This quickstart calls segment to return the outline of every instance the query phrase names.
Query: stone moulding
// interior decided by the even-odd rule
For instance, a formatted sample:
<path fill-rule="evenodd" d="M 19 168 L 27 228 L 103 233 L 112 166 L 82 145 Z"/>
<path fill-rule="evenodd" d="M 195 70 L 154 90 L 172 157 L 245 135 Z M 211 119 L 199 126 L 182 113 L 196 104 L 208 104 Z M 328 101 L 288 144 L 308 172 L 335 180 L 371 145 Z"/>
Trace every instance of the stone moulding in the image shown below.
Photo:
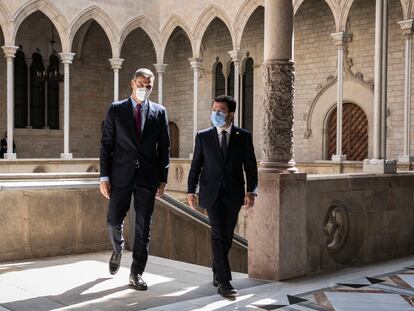
<path fill-rule="evenodd" d="M 313 113 L 318 102 L 321 96 L 330 88 L 337 84 L 337 71 L 333 74 L 328 75 L 326 79 L 319 84 L 316 88 L 315 93 L 316 93 L 312 100 L 308 102 L 306 111 L 304 114 L 304 119 L 306 122 L 306 128 L 304 134 L 304 139 L 309 139 L 312 135 L 312 125 L 311 125 Z M 373 91 L 374 85 L 374 81 L 364 79 L 364 75 L 360 72 L 354 73 L 352 69 L 353 65 L 352 57 L 347 57 L 344 62 L 344 81 L 353 81 L 362 85 L 368 88 Z"/>

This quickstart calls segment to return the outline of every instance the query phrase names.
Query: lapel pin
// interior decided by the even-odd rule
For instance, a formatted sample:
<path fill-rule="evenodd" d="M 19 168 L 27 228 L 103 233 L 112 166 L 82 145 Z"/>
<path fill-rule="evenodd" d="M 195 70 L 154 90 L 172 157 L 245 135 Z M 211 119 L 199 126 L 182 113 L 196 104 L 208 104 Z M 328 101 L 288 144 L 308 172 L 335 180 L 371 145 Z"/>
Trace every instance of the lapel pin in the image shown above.
<path fill-rule="evenodd" d="M 239 135 L 239 131 L 236 131 L 236 135 Z"/>

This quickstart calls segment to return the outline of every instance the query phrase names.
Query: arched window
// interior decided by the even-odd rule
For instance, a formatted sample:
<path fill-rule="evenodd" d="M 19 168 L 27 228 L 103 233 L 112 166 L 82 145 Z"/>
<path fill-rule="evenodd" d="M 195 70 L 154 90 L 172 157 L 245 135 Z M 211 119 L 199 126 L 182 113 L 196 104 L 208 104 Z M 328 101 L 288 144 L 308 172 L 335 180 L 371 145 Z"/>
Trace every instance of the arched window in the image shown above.
<path fill-rule="evenodd" d="M 229 65 L 229 74 L 227 80 L 228 81 L 227 86 L 227 95 L 234 97 L 234 62 L 231 62 Z"/>
<path fill-rule="evenodd" d="M 16 128 L 25 128 L 28 122 L 27 96 L 28 90 L 28 70 L 25 58 L 25 55 L 20 48 L 16 53 L 14 63 L 14 122 Z"/>
<path fill-rule="evenodd" d="M 356 161 L 361 161 L 368 158 L 368 121 L 365 113 L 358 105 L 351 103 L 344 103 L 343 108 L 342 135 L 342 153 L 346 156 L 347 160 Z M 327 159 L 331 159 L 332 155 L 336 153 L 336 137 L 337 125 L 337 108 L 335 107 L 328 116 L 326 136 L 327 146 Z"/>
<path fill-rule="evenodd" d="M 174 158 L 178 158 L 179 156 L 179 130 L 177 125 L 173 122 L 169 122 L 170 145 L 170 157 Z"/>
<path fill-rule="evenodd" d="M 52 129 L 59 129 L 59 81 L 57 78 L 59 75 L 59 58 L 56 53 L 52 53 L 49 58 L 49 65 L 47 71 L 49 77 L 56 77 L 55 79 L 48 79 L 47 86 L 47 126 Z"/>
<path fill-rule="evenodd" d="M 253 133 L 253 112 L 254 78 L 254 71 L 253 67 L 254 63 L 252 58 L 248 58 L 245 62 L 245 68 L 243 76 L 243 90 L 242 95 L 243 93 L 242 112 L 242 124 L 243 128 L 247 129 L 251 133 Z"/>
<path fill-rule="evenodd" d="M 45 80 L 40 78 L 42 74 L 45 70 L 43 63 L 42 55 L 38 52 L 32 53 L 32 63 L 30 67 L 30 116 L 31 124 L 33 128 L 44 128 L 46 124 L 45 123 Z"/>
<path fill-rule="evenodd" d="M 221 62 L 217 62 L 214 69 L 215 85 L 215 96 L 224 95 L 225 93 L 225 78 L 223 72 L 223 66 Z"/>

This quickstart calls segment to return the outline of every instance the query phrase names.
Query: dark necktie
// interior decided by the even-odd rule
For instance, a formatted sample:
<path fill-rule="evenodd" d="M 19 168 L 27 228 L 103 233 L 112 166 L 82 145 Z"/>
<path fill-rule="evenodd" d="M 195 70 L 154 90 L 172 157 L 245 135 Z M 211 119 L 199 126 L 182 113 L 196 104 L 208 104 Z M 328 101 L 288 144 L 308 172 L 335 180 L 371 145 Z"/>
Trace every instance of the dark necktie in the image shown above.
<path fill-rule="evenodd" d="M 223 159 L 226 159 L 227 149 L 227 135 L 226 137 L 227 132 L 226 131 L 222 131 L 221 147 L 221 151 L 222 153 Z"/>
<path fill-rule="evenodd" d="M 142 125 L 141 116 L 141 106 L 139 103 L 136 107 L 135 122 L 136 129 L 138 140 L 140 140 L 141 132 L 141 123 Z"/>

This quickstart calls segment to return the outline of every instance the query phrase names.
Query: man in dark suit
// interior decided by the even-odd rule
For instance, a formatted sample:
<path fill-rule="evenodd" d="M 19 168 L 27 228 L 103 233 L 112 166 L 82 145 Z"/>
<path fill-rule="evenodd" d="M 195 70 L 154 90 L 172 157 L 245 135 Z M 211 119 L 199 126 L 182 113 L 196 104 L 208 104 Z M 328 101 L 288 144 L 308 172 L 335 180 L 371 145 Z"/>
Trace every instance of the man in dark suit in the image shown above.
<path fill-rule="evenodd" d="M 253 206 L 257 188 L 257 165 L 251 135 L 248 131 L 232 125 L 236 104 L 233 97 L 223 95 L 215 98 L 212 105 L 211 119 L 213 127 L 198 132 L 195 139 L 195 147 L 188 179 L 188 199 L 190 207 L 194 209 L 197 204 L 196 188 L 199 183 L 199 205 L 207 210 L 211 226 L 211 234 L 213 258 L 213 285 L 218 287 L 218 293 L 225 297 L 232 297 L 238 295 L 237 290 L 233 288 L 230 282 L 231 278 L 231 272 L 228 257 L 232 242 L 233 234 L 242 204 L 248 208 Z M 244 169 L 247 184 L 245 192 L 245 181 L 243 170 Z"/>
<path fill-rule="evenodd" d="M 107 220 L 109 235 L 113 248 L 113 253 L 109 262 L 110 273 L 115 274 L 119 270 L 122 253 L 124 248 L 123 227 L 124 218 L 130 206 L 131 196 L 134 196 L 135 222 L 135 235 L 133 249 L 133 259 L 129 281 L 130 286 L 136 289 L 147 290 L 147 285 L 142 277 L 148 257 L 148 253 L 151 217 L 153 212 L 155 197 L 164 193 L 168 173 L 169 161 L 169 141 L 168 122 L 165 108 L 148 100 L 154 81 L 154 74 L 149 70 L 144 68 L 136 71 L 131 82 L 132 94 L 128 99 L 112 103 L 107 112 L 102 131 L 100 162 L 100 174 L 101 178 L 100 191 L 109 201 Z"/>

